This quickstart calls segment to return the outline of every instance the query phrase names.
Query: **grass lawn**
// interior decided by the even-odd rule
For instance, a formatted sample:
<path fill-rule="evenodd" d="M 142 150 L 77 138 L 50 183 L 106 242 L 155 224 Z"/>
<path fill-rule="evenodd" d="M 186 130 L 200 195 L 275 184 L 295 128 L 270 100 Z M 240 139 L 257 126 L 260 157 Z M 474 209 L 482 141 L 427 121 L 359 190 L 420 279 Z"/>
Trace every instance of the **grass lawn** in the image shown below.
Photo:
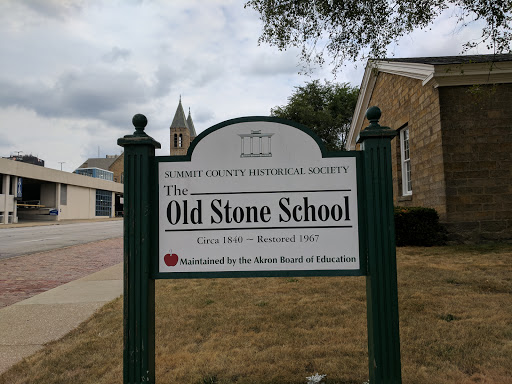
<path fill-rule="evenodd" d="M 156 284 L 156 383 L 306 383 L 306 377 L 316 373 L 327 374 L 326 383 L 361 384 L 368 379 L 365 279 L 358 277 L 336 277 L 332 278 L 267 278 L 247 279 L 159 280 Z M 424 248 L 401 248 L 397 249 L 402 373 L 404 384 L 479 383 L 512 384 L 512 245 L 483 245 Z M 33 383 L 122 383 L 122 300 L 118 299 L 109 304 L 71 333 L 13 367 L 0 377 L 0 384 Z"/>

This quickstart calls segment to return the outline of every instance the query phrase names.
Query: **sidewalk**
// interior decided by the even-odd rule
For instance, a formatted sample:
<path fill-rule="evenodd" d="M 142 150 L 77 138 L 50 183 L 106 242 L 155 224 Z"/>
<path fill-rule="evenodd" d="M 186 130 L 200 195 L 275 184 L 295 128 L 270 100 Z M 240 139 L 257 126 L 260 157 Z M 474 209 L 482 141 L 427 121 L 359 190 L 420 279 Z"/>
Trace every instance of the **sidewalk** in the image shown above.
<path fill-rule="evenodd" d="M 45 343 L 61 338 L 88 318 L 98 309 L 108 302 L 120 296 L 123 290 L 122 269 L 123 264 L 121 263 L 85 277 L 60 286 L 7 307 L 0 309 L 0 374 L 17 362 L 41 349 Z"/>
<path fill-rule="evenodd" d="M 42 348 L 44 344 L 62 337 L 92 315 L 99 308 L 122 294 L 123 287 L 122 238 L 117 238 L 8 259 L 0 261 L 0 374 L 24 358 Z"/>

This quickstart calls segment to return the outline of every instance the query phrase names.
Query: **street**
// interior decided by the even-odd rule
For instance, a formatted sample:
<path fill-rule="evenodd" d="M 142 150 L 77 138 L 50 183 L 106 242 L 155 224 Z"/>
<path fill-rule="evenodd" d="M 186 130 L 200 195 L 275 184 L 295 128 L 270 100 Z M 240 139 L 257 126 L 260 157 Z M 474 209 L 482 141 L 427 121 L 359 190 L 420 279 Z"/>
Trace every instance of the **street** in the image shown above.
<path fill-rule="evenodd" d="M 0 229 L 0 259 L 4 259 L 31 253 L 44 251 L 117 237 L 122 237 L 123 233 L 123 220 L 112 221 L 85 223 L 64 224 L 56 225 L 12 228 Z"/>

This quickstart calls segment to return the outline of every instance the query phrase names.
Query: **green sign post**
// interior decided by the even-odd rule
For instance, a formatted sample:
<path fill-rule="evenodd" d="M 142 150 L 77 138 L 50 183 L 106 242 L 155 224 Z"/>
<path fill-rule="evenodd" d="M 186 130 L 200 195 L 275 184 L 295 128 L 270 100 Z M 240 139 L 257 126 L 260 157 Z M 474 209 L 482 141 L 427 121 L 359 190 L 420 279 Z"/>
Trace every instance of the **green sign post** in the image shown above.
<path fill-rule="evenodd" d="M 367 292 L 367 317 L 368 331 L 370 383 L 387 384 L 401 383 L 401 373 L 398 308 L 397 279 L 395 236 L 394 227 L 391 152 L 391 140 L 396 136 L 396 132 L 386 127 L 381 127 L 378 123 L 382 112 L 376 107 L 370 107 L 366 115 L 371 124 L 360 133 L 358 140 L 364 155 L 364 172 L 366 224 L 368 240 L 367 246 L 368 268 L 366 280 Z"/>
<path fill-rule="evenodd" d="M 155 383 L 154 343 L 155 325 L 155 294 L 154 289 L 155 281 L 151 276 L 150 266 L 153 247 L 151 232 L 152 189 L 151 187 L 152 165 L 155 155 L 155 149 L 160 148 L 160 144 L 145 134 L 144 129 L 147 124 L 147 119 L 142 115 L 135 115 L 132 121 L 136 129 L 134 133 L 118 140 L 118 145 L 124 146 L 124 252 L 123 327 L 124 331 L 123 354 L 123 377 L 124 383 Z"/>
<path fill-rule="evenodd" d="M 124 227 L 124 318 L 123 383 L 155 383 L 155 279 L 272 276 L 366 276 L 370 383 L 401 384 L 401 374 L 390 149 L 395 132 L 378 124 L 380 109 L 373 107 L 366 112 L 371 125 L 360 134 L 361 151 L 327 153 L 316 136 L 305 127 L 283 120 L 265 117 L 239 118 L 219 124 L 202 133 L 193 143 L 186 156 L 155 157 L 155 149 L 161 146 L 144 132 L 148 120 L 141 114 L 132 119 L 136 132 L 117 141 L 125 150 Z"/>

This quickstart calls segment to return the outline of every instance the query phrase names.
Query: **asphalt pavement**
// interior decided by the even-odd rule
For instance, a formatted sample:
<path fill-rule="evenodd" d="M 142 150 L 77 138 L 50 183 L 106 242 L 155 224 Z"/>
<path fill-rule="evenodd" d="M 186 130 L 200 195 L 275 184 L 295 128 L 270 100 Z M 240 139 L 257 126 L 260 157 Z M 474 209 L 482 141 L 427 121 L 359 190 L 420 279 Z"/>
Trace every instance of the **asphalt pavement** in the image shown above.
<path fill-rule="evenodd" d="M 49 224 L 45 222 L 39 222 L 5 225 L 0 225 L 0 259 L 6 258 L 54 249 L 96 241 L 110 238 L 121 237 L 123 229 L 123 223 L 122 219 L 97 219 L 92 221 L 71 221 L 50 222 Z"/>

